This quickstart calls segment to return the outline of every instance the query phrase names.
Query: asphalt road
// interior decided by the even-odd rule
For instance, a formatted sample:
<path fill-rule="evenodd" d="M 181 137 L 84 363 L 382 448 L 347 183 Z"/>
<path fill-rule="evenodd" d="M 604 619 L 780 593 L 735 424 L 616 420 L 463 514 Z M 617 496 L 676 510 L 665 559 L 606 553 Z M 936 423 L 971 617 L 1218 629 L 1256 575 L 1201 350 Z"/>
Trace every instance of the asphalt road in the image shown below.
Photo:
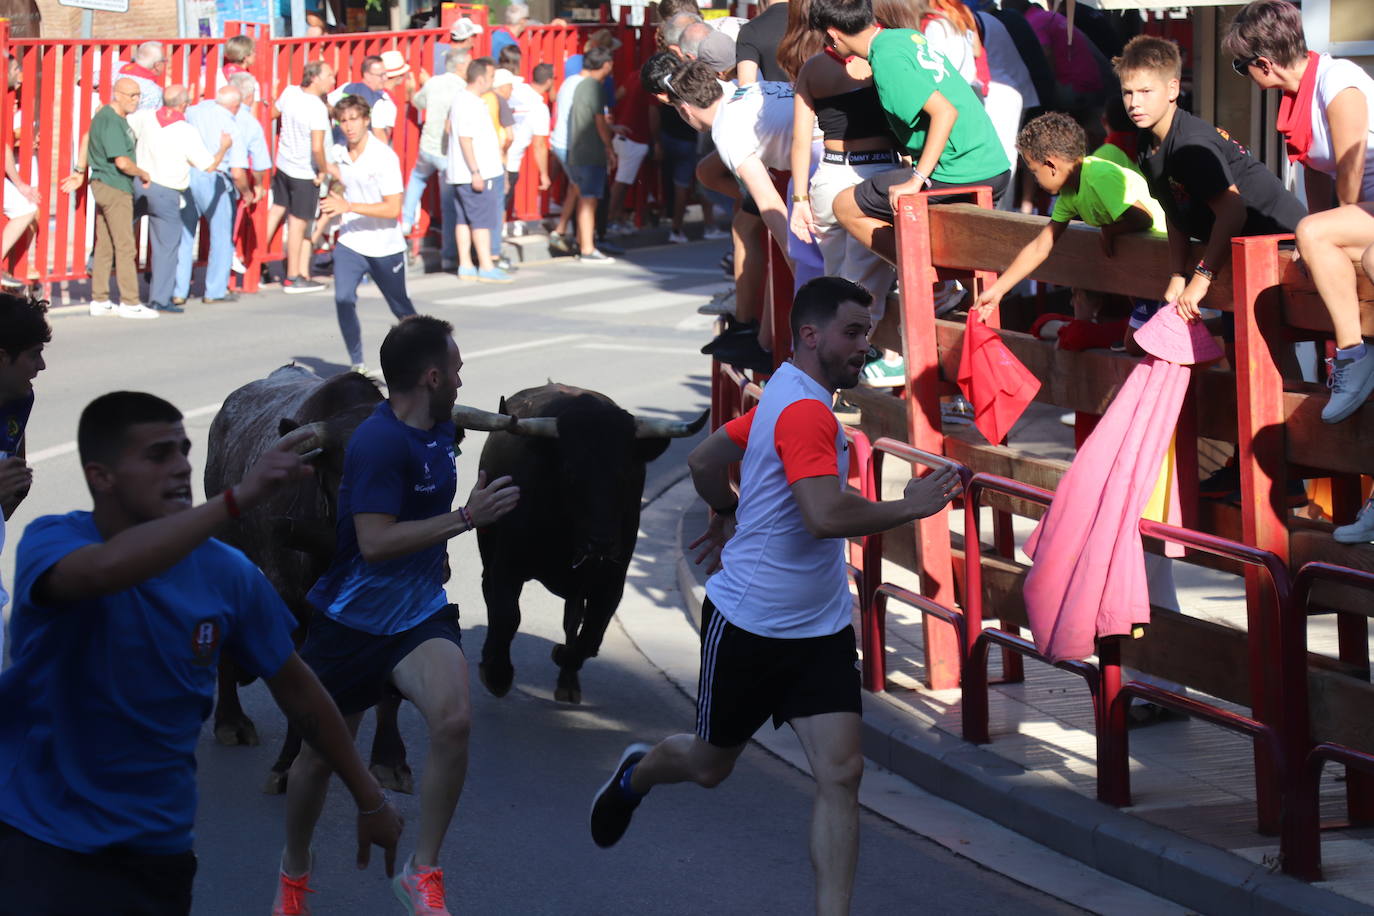
<path fill-rule="evenodd" d="M 623 843 L 606 852 L 592 845 L 585 825 L 589 802 L 625 744 L 691 728 L 692 706 L 613 624 L 600 656 L 583 668 L 583 705 L 555 704 L 549 648 L 560 639 L 562 604 L 533 583 L 524 591 L 524 629 L 513 646 L 518 686 L 505 699 L 493 699 L 473 677 L 473 748 L 468 784 L 442 855 L 452 910 L 480 914 L 754 913 L 801 914 L 811 910 L 812 889 L 806 842 L 811 794 L 810 778 L 752 745 L 728 783 L 710 793 L 691 786 L 660 788 L 644 803 Z M 603 391 L 633 412 L 687 419 L 707 407 L 706 361 L 697 352 L 710 327 L 694 308 L 723 286 L 714 245 L 647 250 L 611 266 L 585 267 L 565 260 L 525 267 L 511 287 L 459 285 L 451 276 L 415 278 L 410 288 L 418 309 L 451 320 L 466 361 L 460 400 L 493 410 L 502 395 L 552 379 Z M 94 395 L 119 388 L 147 390 L 167 397 L 187 412 L 198 491 L 206 434 L 217 404 L 234 388 L 292 360 L 331 374 L 345 359 L 329 294 L 291 297 L 271 292 L 221 309 L 192 303 L 186 315 L 141 322 L 58 314 L 27 443 L 36 474 L 33 493 L 15 517 L 2 565 L 5 581 L 12 581 L 14 544 L 23 525 L 38 515 L 89 507 L 72 442 L 79 411 Z M 282 839 L 282 799 L 259 792 L 284 728 L 261 684 L 243 692 L 264 743 L 258 748 L 221 748 L 204 728 L 199 754 L 201 800 L 195 835 L 200 858 L 194 913 L 212 916 L 268 912 Z M 856 913 L 1071 913 L 1074 908 L 985 869 L 877 816 L 864 813 Z M 379 865 L 355 872 L 352 802 L 336 784 L 316 836 L 313 907 L 316 914 L 400 913 Z M 475 658 L 486 630 L 475 540 L 461 537 L 452 542 L 450 597 L 460 603 L 469 658 Z M 648 494 L 660 492 L 683 475 L 691 441 L 682 440 L 650 466 Z M 359 304 L 370 363 L 391 317 L 374 292 Z M 423 762 L 424 727 L 413 707 L 405 706 L 400 721 L 417 771 Z M 482 434 L 472 434 L 459 461 L 460 496 L 471 486 Z M 399 805 L 411 826 L 418 820 L 416 798 L 400 796 Z M 412 848 L 413 832 L 402 839 L 403 856 Z"/>

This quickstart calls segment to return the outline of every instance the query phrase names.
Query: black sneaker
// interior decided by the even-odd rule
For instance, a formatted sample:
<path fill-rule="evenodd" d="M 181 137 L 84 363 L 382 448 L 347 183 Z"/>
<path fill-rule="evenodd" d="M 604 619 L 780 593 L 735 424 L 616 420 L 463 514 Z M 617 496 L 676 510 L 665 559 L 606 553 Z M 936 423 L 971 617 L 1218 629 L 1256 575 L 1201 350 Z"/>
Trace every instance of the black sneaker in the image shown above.
<path fill-rule="evenodd" d="M 165 304 L 153 302 L 148 306 L 155 311 L 176 314 L 180 314 L 185 312 L 185 308 L 174 301 Z"/>
<path fill-rule="evenodd" d="M 732 318 L 727 320 L 725 329 L 711 341 L 701 347 L 700 352 L 705 355 L 714 355 L 721 347 L 731 346 L 748 338 L 752 338 L 756 340 L 759 328 L 757 324 L 741 322 Z"/>
<path fill-rule="evenodd" d="M 643 796 L 629 798 L 619 784 L 626 769 L 642 760 L 652 748 L 647 744 L 635 743 L 625 749 L 613 774 L 596 794 L 590 814 L 589 824 L 593 840 L 600 848 L 609 848 L 619 841 L 628 827 L 633 813 L 642 800 Z"/>

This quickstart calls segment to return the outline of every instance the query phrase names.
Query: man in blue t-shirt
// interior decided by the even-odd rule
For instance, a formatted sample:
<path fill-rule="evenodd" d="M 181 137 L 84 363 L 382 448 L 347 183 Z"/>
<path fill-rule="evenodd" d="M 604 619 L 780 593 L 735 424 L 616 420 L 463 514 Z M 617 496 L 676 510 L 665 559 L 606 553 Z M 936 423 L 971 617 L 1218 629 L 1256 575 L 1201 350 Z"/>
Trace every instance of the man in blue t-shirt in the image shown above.
<path fill-rule="evenodd" d="M 199 506 L 192 506 L 190 443 L 177 408 L 150 394 L 116 391 L 96 399 L 83 411 L 78 428 L 78 448 L 94 510 L 38 518 L 28 526 L 18 548 L 11 637 L 13 663 L 0 680 L 0 868 L 4 912 L 186 914 L 190 911 L 195 858 L 191 850 L 196 801 L 195 750 L 201 726 L 211 709 L 221 649 L 230 653 L 245 670 L 263 678 L 295 728 L 335 767 L 359 806 L 359 865 L 365 865 L 372 843 L 384 847 L 390 874 L 402 822 L 357 754 L 343 719 L 318 680 L 292 649 L 293 618 L 260 571 L 238 551 L 210 538 L 217 528 L 310 471 L 296 451 L 314 436 L 310 428 L 295 431 L 268 450 L 240 483 Z"/>
<path fill-rule="evenodd" d="M 473 528 L 494 522 L 515 506 L 519 493 L 506 476 L 487 484 L 480 474 L 465 506 L 451 509 L 456 492 L 455 428 L 451 418 L 463 362 L 449 323 L 429 316 L 410 316 L 391 329 L 381 346 L 380 361 L 390 395 L 358 428 L 348 443 L 338 499 L 336 546 L 331 565 L 307 596 L 315 612 L 301 653 L 338 704 L 350 728 L 355 731 L 363 713 L 393 688 L 416 705 L 425 719 L 430 738 L 420 797 L 421 812 L 416 849 L 394 882 L 396 894 L 416 913 L 443 914 L 443 873 L 437 866 L 439 849 L 461 793 L 466 773 L 470 707 L 457 608 L 445 596 L 447 540 Z M 282 902 L 309 894 L 310 843 L 328 785 L 329 769 L 319 754 L 306 747 L 292 766 L 287 785 L 286 839 L 274 913 L 287 911 Z"/>

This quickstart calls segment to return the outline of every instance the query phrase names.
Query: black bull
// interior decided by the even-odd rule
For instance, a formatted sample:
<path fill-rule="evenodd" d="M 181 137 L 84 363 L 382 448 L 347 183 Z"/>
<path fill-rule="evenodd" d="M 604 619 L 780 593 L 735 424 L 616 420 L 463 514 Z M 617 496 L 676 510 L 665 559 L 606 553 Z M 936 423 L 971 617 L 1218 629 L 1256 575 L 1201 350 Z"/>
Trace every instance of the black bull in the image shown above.
<path fill-rule="evenodd" d="M 477 531 L 483 567 L 482 588 L 487 609 L 488 631 L 478 671 L 483 684 L 496 696 L 506 695 L 515 677 L 509 649 L 520 622 L 519 598 L 525 582 L 536 579 L 564 601 L 564 640 L 551 654 L 559 669 L 555 699 L 576 704 L 582 700 L 578 673 L 585 660 L 596 655 L 623 593 L 627 570 L 637 539 L 646 463 L 663 454 L 672 438 L 692 435 L 704 425 L 706 414 L 691 423 L 635 418 L 600 393 L 551 383 L 519 392 L 502 402 L 501 414 L 515 419 L 508 432 L 498 429 L 489 435 L 479 461 L 488 481 L 509 475 L 522 492 L 517 507 L 502 519 Z M 477 422 L 471 428 L 489 428 L 502 425 Z"/>

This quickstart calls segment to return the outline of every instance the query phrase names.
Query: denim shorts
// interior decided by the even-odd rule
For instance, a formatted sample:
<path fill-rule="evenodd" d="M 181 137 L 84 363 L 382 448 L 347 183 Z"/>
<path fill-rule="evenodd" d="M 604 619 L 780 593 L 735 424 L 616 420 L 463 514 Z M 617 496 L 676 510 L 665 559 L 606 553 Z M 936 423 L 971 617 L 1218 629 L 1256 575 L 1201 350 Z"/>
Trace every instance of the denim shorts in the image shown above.
<path fill-rule="evenodd" d="M 605 196 L 607 180 L 607 169 L 605 165 L 591 165 L 579 166 L 567 166 L 567 172 L 570 180 L 576 185 L 581 196 L 589 198 L 600 198 Z"/>
<path fill-rule="evenodd" d="M 496 179 L 487 179 L 481 192 L 474 191 L 472 184 L 454 184 L 457 222 L 478 229 L 491 229 L 501 226 L 504 201 L 504 176 Z"/>

